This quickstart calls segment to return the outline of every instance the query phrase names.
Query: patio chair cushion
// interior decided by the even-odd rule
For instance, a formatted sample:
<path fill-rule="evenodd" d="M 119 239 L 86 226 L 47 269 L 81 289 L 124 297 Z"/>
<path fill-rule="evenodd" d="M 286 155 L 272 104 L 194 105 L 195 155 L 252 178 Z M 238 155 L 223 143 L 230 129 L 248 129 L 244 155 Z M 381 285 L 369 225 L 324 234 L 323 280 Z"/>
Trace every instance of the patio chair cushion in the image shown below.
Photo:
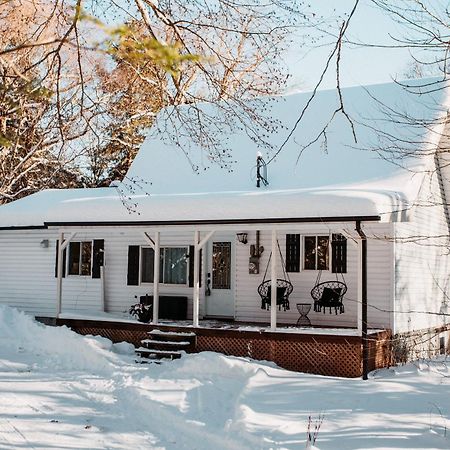
<path fill-rule="evenodd" d="M 286 295 L 286 287 L 277 286 L 277 304 L 281 304 L 284 300 Z M 271 297 L 271 286 L 269 286 L 267 290 L 267 297 L 270 301 Z"/>
<path fill-rule="evenodd" d="M 340 288 L 333 288 L 325 287 L 323 290 L 322 297 L 321 295 L 320 303 L 324 306 L 328 306 L 332 307 L 341 303 L 340 301 L 340 297 L 342 289 Z"/>

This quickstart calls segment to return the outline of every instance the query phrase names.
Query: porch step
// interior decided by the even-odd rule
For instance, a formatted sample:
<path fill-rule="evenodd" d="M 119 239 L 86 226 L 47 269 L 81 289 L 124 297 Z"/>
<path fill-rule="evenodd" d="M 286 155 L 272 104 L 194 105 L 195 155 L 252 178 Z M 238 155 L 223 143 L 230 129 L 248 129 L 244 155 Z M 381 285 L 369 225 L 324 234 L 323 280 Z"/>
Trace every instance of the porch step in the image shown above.
<path fill-rule="evenodd" d="M 191 351 L 195 350 L 196 342 L 196 337 L 195 333 L 185 332 L 164 331 L 158 330 L 153 330 L 148 333 L 150 339 L 143 341 L 144 346 L 148 346 L 150 342 L 148 341 L 156 342 L 174 346 L 179 345 L 183 347 L 187 351 Z"/>
<path fill-rule="evenodd" d="M 165 358 L 173 360 L 181 358 L 183 352 L 174 350 L 162 350 L 150 348 L 140 347 L 135 350 L 135 352 L 144 358 L 151 359 L 160 359 Z"/>
<path fill-rule="evenodd" d="M 190 340 L 196 337 L 196 334 L 192 332 L 181 332 L 167 331 L 163 331 L 156 329 L 149 332 L 148 333 L 152 338 L 160 340 L 169 340 L 173 341 L 186 340 Z"/>
<path fill-rule="evenodd" d="M 182 354 L 186 352 L 191 352 L 195 351 L 196 341 L 196 337 L 195 333 L 185 332 L 163 331 L 156 329 L 148 332 L 149 338 L 141 341 L 142 346 L 135 350 L 137 354 L 144 358 L 158 359 L 167 358 L 172 360 L 181 358 Z"/>
<path fill-rule="evenodd" d="M 166 341 L 154 339 L 145 339 L 140 342 L 142 343 L 144 347 L 148 347 L 149 346 L 153 348 L 157 345 L 158 346 L 165 347 L 169 349 L 183 349 L 190 346 L 192 343 L 188 341 Z"/>

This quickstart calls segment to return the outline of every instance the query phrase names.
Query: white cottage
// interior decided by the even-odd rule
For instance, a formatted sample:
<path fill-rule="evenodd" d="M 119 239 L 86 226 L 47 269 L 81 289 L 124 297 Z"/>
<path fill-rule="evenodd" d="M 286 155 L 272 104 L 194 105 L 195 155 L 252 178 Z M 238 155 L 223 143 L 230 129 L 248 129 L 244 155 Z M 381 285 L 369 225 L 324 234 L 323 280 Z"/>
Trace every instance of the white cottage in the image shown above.
<path fill-rule="evenodd" d="M 390 330 L 394 335 L 438 329 L 441 349 L 447 342 L 450 257 L 448 253 L 449 219 L 446 197 L 450 196 L 447 129 L 448 102 L 446 89 L 415 96 L 394 83 L 344 89 L 347 112 L 354 120 L 358 142 L 355 146 L 349 123 L 339 114 L 326 130 L 326 149 L 323 135 L 301 152 L 302 148 L 316 138 L 339 103 L 335 90 L 319 92 L 285 148 L 264 168 L 264 161 L 271 160 L 244 131 L 221 137 L 233 151 L 233 159 L 224 170 L 200 148 L 181 137 L 181 149 L 155 129 L 148 136 L 122 184 L 100 189 L 45 190 L 0 208 L 0 301 L 41 317 L 73 317 L 104 312 L 119 316 L 146 294 L 160 299 L 153 311 L 153 322 L 177 317 L 190 320 L 197 328 L 203 319 L 224 319 L 247 324 L 270 324 L 271 330 L 298 323 L 297 303 L 312 303 L 311 290 L 320 282 L 337 281 L 346 285 L 342 311 L 313 307 L 307 316 L 315 328 L 353 328 L 358 335 L 366 329 Z M 280 146 L 311 94 L 302 93 L 271 100 L 270 115 L 287 127 L 269 137 L 275 149 Z M 291 309 L 274 307 L 285 292 L 268 292 L 269 300 L 263 306 L 257 289 L 264 280 L 288 279 L 294 288 L 288 298 Z M 400 147 L 413 156 L 396 159 L 392 153 Z M 173 298 L 187 298 L 187 313 L 175 302 Z"/>

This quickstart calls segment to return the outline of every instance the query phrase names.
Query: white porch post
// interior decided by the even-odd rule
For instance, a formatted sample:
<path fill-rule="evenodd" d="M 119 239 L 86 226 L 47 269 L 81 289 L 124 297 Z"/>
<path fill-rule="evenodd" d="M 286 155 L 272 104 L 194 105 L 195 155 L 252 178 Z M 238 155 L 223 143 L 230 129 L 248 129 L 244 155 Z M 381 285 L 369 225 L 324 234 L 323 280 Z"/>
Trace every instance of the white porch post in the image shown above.
<path fill-rule="evenodd" d="M 214 233 L 214 229 L 213 231 L 208 232 L 204 238 L 200 240 L 200 232 L 195 230 L 194 235 L 194 263 L 193 286 L 193 326 L 198 327 L 199 325 L 199 314 L 200 292 L 200 252 L 205 246 L 211 237 Z"/>
<path fill-rule="evenodd" d="M 194 286 L 193 299 L 193 326 L 198 328 L 199 324 L 199 303 L 200 299 L 199 278 L 200 266 L 199 268 L 200 258 L 200 250 L 199 246 L 200 236 L 200 232 L 196 230 L 194 233 L 194 278 L 193 282 Z"/>
<path fill-rule="evenodd" d="M 75 236 L 77 232 L 73 232 L 66 240 L 64 232 L 60 232 L 59 237 L 57 257 L 57 299 L 56 318 L 58 318 L 61 312 L 62 306 L 62 285 L 63 263 L 64 263 L 63 256 L 64 252 L 68 245 Z"/>
<path fill-rule="evenodd" d="M 57 260 L 57 293 L 56 298 L 57 302 L 56 309 L 56 318 L 59 318 L 61 312 L 62 302 L 62 280 L 63 266 L 62 268 L 63 260 L 63 250 L 62 246 L 64 239 L 64 233 L 60 232 L 59 235 L 58 245 Z"/>
<path fill-rule="evenodd" d="M 272 252 L 271 265 L 271 315 L 270 313 L 271 321 L 271 330 L 276 330 L 277 314 L 277 277 L 276 272 L 277 238 L 277 234 L 275 229 L 272 229 L 272 243 L 271 247 Z"/>
<path fill-rule="evenodd" d="M 159 287 L 160 265 L 160 232 L 156 230 L 155 234 L 153 250 L 154 248 L 154 268 L 153 291 L 153 323 L 156 324 L 158 323 L 159 309 Z"/>

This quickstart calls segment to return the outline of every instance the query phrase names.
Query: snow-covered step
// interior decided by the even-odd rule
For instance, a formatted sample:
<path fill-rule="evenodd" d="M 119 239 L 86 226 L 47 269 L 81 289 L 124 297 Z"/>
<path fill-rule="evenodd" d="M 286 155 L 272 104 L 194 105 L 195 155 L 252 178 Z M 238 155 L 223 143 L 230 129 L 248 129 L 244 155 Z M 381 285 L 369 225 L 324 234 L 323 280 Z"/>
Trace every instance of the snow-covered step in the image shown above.
<path fill-rule="evenodd" d="M 134 351 L 142 357 L 153 359 L 152 358 L 161 358 L 178 359 L 184 354 L 180 351 L 172 350 L 162 350 L 150 348 L 140 347 Z"/>
<path fill-rule="evenodd" d="M 160 345 L 177 346 L 184 347 L 182 346 L 187 346 L 191 344 L 191 342 L 187 341 L 166 341 L 151 339 L 145 339 L 140 342 L 143 344 L 156 344 Z"/>
<path fill-rule="evenodd" d="M 154 342 L 161 342 L 161 345 L 167 347 L 160 347 L 163 349 L 168 347 L 172 345 L 174 346 L 179 345 L 183 347 L 186 351 L 195 351 L 196 343 L 196 337 L 195 333 L 191 332 L 164 331 L 158 329 L 154 329 L 148 333 L 150 340 Z M 146 347 L 152 344 L 151 343 L 142 341 Z M 181 343 L 179 344 L 170 344 L 172 343 Z M 154 348 L 160 348 L 159 346 Z"/>
<path fill-rule="evenodd" d="M 188 341 L 163 341 L 152 339 L 147 339 L 140 341 L 145 348 L 149 348 L 157 350 L 165 351 L 180 350 L 184 350 L 186 351 L 194 349 L 192 343 Z"/>
<path fill-rule="evenodd" d="M 157 337 L 162 336 L 167 337 L 165 338 L 172 337 L 195 337 L 196 335 L 195 333 L 191 332 L 182 332 L 168 331 L 164 331 L 157 329 L 151 330 L 153 331 L 148 332 L 149 335 Z"/>

